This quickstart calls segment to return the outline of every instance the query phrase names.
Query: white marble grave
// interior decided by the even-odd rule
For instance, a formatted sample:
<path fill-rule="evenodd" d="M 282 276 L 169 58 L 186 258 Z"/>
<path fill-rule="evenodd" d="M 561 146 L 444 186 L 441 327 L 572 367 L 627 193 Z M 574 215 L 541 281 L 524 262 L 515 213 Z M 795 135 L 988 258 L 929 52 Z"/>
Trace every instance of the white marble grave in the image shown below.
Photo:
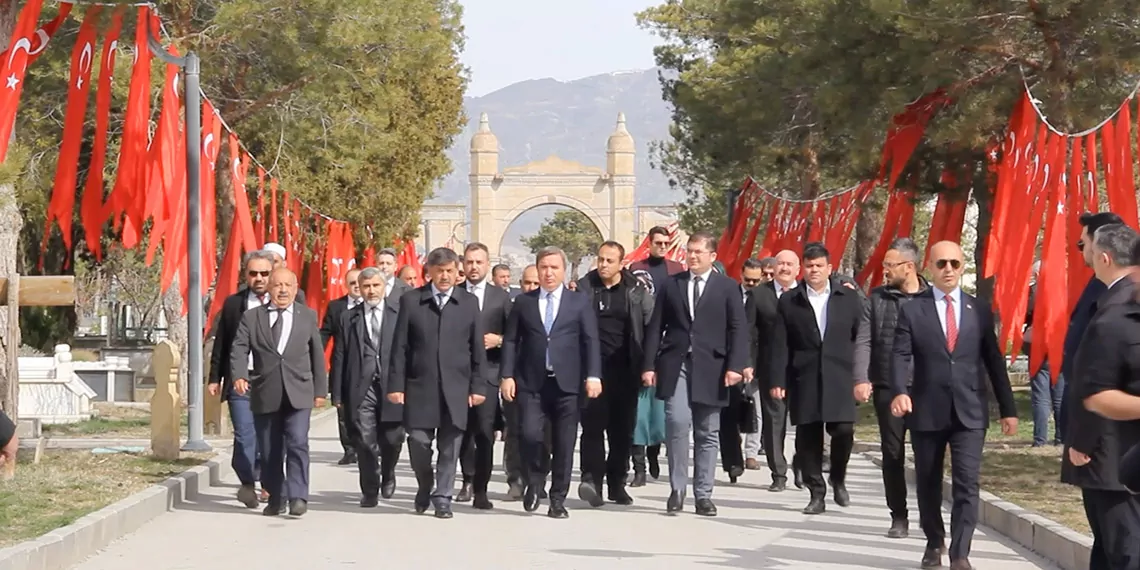
<path fill-rule="evenodd" d="M 76 422 L 91 419 L 91 399 L 97 394 L 75 374 L 70 346 L 65 344 L 55 345 L 54 355 L 49 357 L 19 357 L 19 418 L 24 419 L 38 419 L 44 424 Z"/>

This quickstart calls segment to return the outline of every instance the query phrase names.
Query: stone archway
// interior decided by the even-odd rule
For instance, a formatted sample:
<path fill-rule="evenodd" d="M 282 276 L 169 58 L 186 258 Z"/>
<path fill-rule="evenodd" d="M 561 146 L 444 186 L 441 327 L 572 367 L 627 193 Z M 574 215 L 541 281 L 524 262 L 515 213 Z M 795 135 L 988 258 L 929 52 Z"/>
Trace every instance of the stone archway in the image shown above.
<path fill-rule="evenodd" d="M 479 129 L 471 140 L 471 168 L 469 177 L 471 190 L 471 223 L 469 236 L 493 249 L 490 253 L 493 260 L 502 259 L 501 245 L 504 235 L 512 222 L 525 212 L 541 205 L 560 205 L 579 210 L 592 221 L 604 239 L 617 241 L 629 250 L 637 244 L 634 192 L 634 147 L 632 138 L 626 130 L 624 115 L 619 115 L 617 126 L 606 145 L 606 168 L 588 166 L 554 156 L 520 166 L 506 168 L 500 171 L 498 167 L 498 140 L 490 130 L 488 118 L 484 113 L 480 119 Z"/>

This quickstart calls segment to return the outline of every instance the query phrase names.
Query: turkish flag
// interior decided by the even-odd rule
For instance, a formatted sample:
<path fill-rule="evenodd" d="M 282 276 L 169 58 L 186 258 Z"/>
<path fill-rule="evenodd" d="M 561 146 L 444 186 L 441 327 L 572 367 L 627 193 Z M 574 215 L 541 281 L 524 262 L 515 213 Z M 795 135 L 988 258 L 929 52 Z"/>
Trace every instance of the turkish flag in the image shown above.
<path fill-rule="evenodd" d="M 147 146 L 149 137 L 151 58 L 147 37 L 149 9 L 144 6 L 139 8 L 136 25 L 135 54 L 122 134 L 116 181 L 108 201 L 108 206 L 116 227 L 123 215 L 121 242 L 124 248 L 133 249 L 140 241 L 145 205 L 142 194 L 146 190 L 147 172 Z"/>
<path fill-rule="evenodd" d="M 234 196 L 236 222 L 240 227 L 244 252 L 256 251 L 261 245 L 256 238 L 246 190 L 246 181 L 248 174 L 249 160 L 242 151 L 236 134 L 229 132 L 230 166 Z"/>
<path fill-rule="evenodd" d="M 104 38 L 96 98 L 95 129 L 91 161 L 84 188 L 80 209 L 80 218 L 84 229 L 87 248 L 99 261 L 102 257 L 102 227 L 106 219 L 104 208 L 104 173 L 106 158 L 107 135 L 112 97 L 112 84 L 118 40 L 122 26 L 123 8 L 119 7 L 113 14 L 111 26 Z"/>
<path fill-rule="evenodd" d="M 59 10 L 55 18 L 35 31 L 31 39 L 30 46 L 28 49 L 28 57 L 27 66 L 30 67 L 45 50 L 54 34 L 67 18 L 74 5 L 72 2 L 59 2 Z M 9 51 L 5 50 L 4 52 L 0 52 L 0 59 L 7 59 Z"/>
<path fill-rule="evenodd" d="M 58 221 L 62 239 L 68 252 L 72 246 L 72 223 L 76 194 L 76 185 L 79 155 L 90 89 L 90 78 L 92 69 L 95 43 L 97 39 L 96 24 L 102 8 L 97 5 L 88 9 L 80 28 L 72 54 L 68 85 L 68 93 L 61 147 L 59 152 L 52 194 L 46 214 L 45 228 L 41 249 L 45 251 L 53 222 Z M 41 255 L 40 265 L 42 269 L 43 259 Z"/>
<path fill-rule="evenodd" d="M 278 243 L 279 236 L 278 225 L 278 203 L 277 199 L 278 191 L 278 181 L 275 177 L 270 180 L 271 197 L 269 214 L 269 239 L 271 242 Z"/>
<path fill-rule="evenodd" d="M 217 252 L 217 222 L 216 181 L 217 161 L 219 157 L 222 125 L 219 115 L 209 100 L 203 100 L 202 113 L 201 174 L 200 178 L 202 255 L 202 291 L 207 291 L 216 274 Z"/>
<path fill-rule="evenodd" d="M 231 225 L 228 236 L 226 250 L 219 271 L 213 298 L 210 303 L 209 311 L 205 324 L 205 328 L 208 332 L 216 317 L 220 312 L 225 299 L 237 292 L 239 283 L 241 268 L 242 242 L 241 231 L 237 223 Z"/>
<path fill-rule="evenodd" d="M 265 199 L 265 178 L 266 172 L 261 166 L 257 166 L 258 191 L 257 198 L 257 208 L 254 219 L 254 230 L 257 236 L 259 243 L 263 244 L 266 243 L 266 234 Z"/>
<path fill-rule="evenodd" d="M 0 88 L 0 164 L 5 160 L 15 120 L 24 79 L 31 54 L 33 38 L 36 34 L 36 24 L 42 8 L 42 0 L 29 0 L 21 11 L 11 37 L 9 49 L 0 69 L 0 80 L 4 81 Z"/>

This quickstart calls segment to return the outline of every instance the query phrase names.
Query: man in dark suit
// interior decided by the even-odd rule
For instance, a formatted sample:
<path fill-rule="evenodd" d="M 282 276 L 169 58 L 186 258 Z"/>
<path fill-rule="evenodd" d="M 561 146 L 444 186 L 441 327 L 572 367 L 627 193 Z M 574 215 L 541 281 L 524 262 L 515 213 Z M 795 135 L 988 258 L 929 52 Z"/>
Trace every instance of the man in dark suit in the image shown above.
<path fill-rule="evenodd" d="M 284 268 L 289 267 L 286 265 L 287 253 L 285 247 L 278 243 L 270 242 L 263 245 L 261 251 L 271 256 L 273 263 L 273 269 Z M 298 288 L 296 295 L 296 302 L 302 304 L 306 304 L 306 296 L 304 290 Z"/>
<path fill-rule="evenodd" d="M 952 469 L 951 543 L 949 551 L 952 570 L 970 570 L 969 554 L 978 515 L 979 476 L 986 430 L 989 424 L 988 390 L 983 383 L 988 374 L 999 407 L 1002 431 L 1009 436 L 1017 432 L 1017 412 L 1003 357 L 996 338 L 993 315 L 989 305 L 961 291 L 958 284 L 966 262 L 959 244 L 943 241 L 930 248 L 929 259 L 934 288 L 900 307 L 892 351 L 894 356 L 891 368 L 892 412 L 897 418 L 909 414 L 906 426 L 910 429 L 916 468 L 916 491 L 921 526 L 927 541 L 921 564 L 923 568 L 939 567 L 944 549 L 945 528 L 942 515 L 943 491 L 943 469 L 946 447 L 950 447 Z"/>
<path fill-rule="evenodd" d="M 237 497 L 247 508 L 256 508 L 259 503 L 255 485 L 260 479 L 261 456 L 258 452 L 258 440 L 248 394 L 234 392 L 234 379 L 241 377 L 249 377 L 253 367 L 253 359 L 249 358 L 236 372 L 230 368 L 233 345 L 243 315 L 247 310 L 262 306 L 269 302 L 269 277 L 273 269 L 272 254 L 262 251 L 254 251 L 247 255 L 244 265 L 245 289 L 226 298 L 223 302 L 216 327 L 211 356 L 208 391 L 212 397 L 221 394 L 221 401 L 227 402 L 233 433 L 233 449 L 231 464 L 240 484 Z M 263 488 L 263 499 L 268 499 L 268 492 Z"/>
<path fill-rule="evenodd" d="M 398 255 L 395 249 L 391 248 L 383 248 L 375 254 L 376 267 L 381 271 L 385 278 L 385 298 L 394 297 L 399 298 L 412 288 L 405 280 L 399 278 L 399 268 L 397 263 Z"/>
<path fill-rule="evenodd" d="M 269 277 L 270 304 L 247 311 L 242 317 L 234 342 L 230 361 L 231 371 L 243 370 L 252 354 L 253 365 L 249 374 L 235 373 L 234 392 L 249 395 L 260 448 L 263 452 L 262 481 L 270 496 L 263 514 L 271 517 L 284 511 L 284 493 L 289 497 L 289 514 L 299 516 L 307 512 L 309 468 L 308 430 L 312 408 L 322 406 L 329 389 L 316 312 L 296 302 L 297 276 L 287 268 L 277 268 Z"/>
<path fill-rule="evenodd" d="M 354 456 L 359 458 L 359 472 L 362 495 L 361 506 L 367 508 L 377 506 L 379 494 L 391 499 L 395 489 L 395 468 L 404 439 L 402 407 L 386 400 L 386 389 L 400 298 L 385 298 L 386 285 L 383 273 L 377 268 L 371 267 L 357 272 L 355 288 L 362 296 L 361 303 L 341 315 L 335 339 L 330 374 L 332 402 L 346 419 L 349 440 L 355 449 Z"/>
<path fill-rule="evenodd" d="M 753 456 L 747 463 L 743 446 L 744 442 L 742 426 L 751 423 L 752 419 L 744 417 L 746 410 L 749 415 L 758 414 L 761 407 L 754 397 L 753 391 L 750 387 L 752 383 L 743 382 L 729 389 L 729 403 L 720 414 L 720 432 L 719 436 L 722 467 L 729 477 L 730 483 L 736 483 L 738 478 L 743 474 L 747 466 L 751 465 L 758 469 L 758 464 Z M 746 306 L 750 290 L 760 285 L 764 278 L 762 267 L 759 259 L 749 258 L 743 263 L 740 281 L 740 292 L 742 303 Z M 757 417 L 757 427 L 761 418 Z"/>
<path fill-rule="evenodd" d="M 704 231 L 690 235 L 687 247 L 688 271 L 669 276 L 658 289 L 653 313 L 646 330 L 642 380 L 645 385 L 655 385 L 657 398 L 665 401 L 666 441 L 671 492 L 667 502 L 667 513 L 674 514 L 682 510 L 689 480 L 689 441 L 691 432 L 696 447 L 693 457 L 693 483 L 697 515 L 715 516 L 717 511 L 711 499 L 714 484 L 719 443 L 720 411 L 728 402 L 728 390 L 742 381 L 748 362 L 748 334 L 741 293 L 736 282 L 713 269 L 717 245 L 716 238 Z"/>
<path fill-rule="evenodd" d="M 804 514 L 819 514 L 825 511 L 826 483 L 823 477 L 824 433 L 831 434 L 830 480 L 836 505 L 847 507 L 850 500 L 845 484 L 846 469 L 854 442 L 854 423 L 856 419 L 856 402 L 867 402 L 872 391 L 867 375 L 869 352 L 869 308 L 857 291 L 844 286 L 833 276 L 829 253 L 822 243 L 808 243 L 803 252 L 804 281 L 799 286 L 778 300 L 777 323 L 773 328 L 770 378 L 772 398 L 787 399 L 792 422 L 796 427 L 796 453 L 805 483 L 811 495 Z"/>
<path fill-rule="evenodd" d="M 333 343 L 333 353 L 337 350 L 342 315 L 361 304 L 361 296 L 357 281 L 360 270 L 355 268 L 345 273 L 345 281 L 348 292 L 345 296 L 333 300 L 328 303 L 325 315 L 320 329 L 322 345 L 327 347 L 330 341 Z M 338 431 L 341 444 L 344 450 L 344 454 L 338 462 L 339 465 L 348 465 L 356 462 L 356 447 L 349 433 L 352 429 L 349 424 L 350 420 L 344 408 L 337 406 L 338 420 Z M 333 401 L 335 406 L 337 400 L 334 396 Z"/>
<path fill-rule="evenodd" d="M 504 465 L 508 486 L 508 499 L 513 500 L 522 500 L 526 485 L 520 450 L 521 429 L 518 414 L 518 403 L 502 398 L 502 407 L 505 427 L 504 438 Z M 542 462 L 540 471 L 542 472 L 544 480 L 543 486 L 539 488 L 537 497 L 541 499 L 547 498 L 545 487 L 545 477 L 550 473 L 550 423 L 548 419 L 544 424 L 545 435 L 544 446 L 541 451 Z M 521 294 L 537 290 L 539 286 L 538 272 L 536 265 L 529 265 L 524 268 L 519 281 L 521 287 L 517 289 Z M 511 296 L 512 304 L 519 295 Z"/>
<path fill-rule="evenodd" d="M 451 502 L 459 451 L 470 408 L 482 404 L 486 396 L 485 359 L 482 319 L 476 297 L 455 285 L 459 269 L 459 257 L 450 248 L 438 248 L 428 253 L 427 264 L 432 283 L 405 293 L 401 299 L 395 334 L 387 397 L 391 402 L 404 405 L 404 425 L 408 432 L 410 460 L 419 485 L 414 505 L 417 513 L 423 513 L 434 502 L 436 518 L 452 518 Z M 439 454 L 434 472 L 432 466 L 432 442 L 437 439 Z"/>
<path fill-rule="evenodd" d="M 621 264 L 625 255 L 624 246 L 614 241 L 605 241 L 597 250 L 597 267 L 579 281 L 578 291 L 586 294 L 597 317 L 604 389 L 600 397 L 586 401 L 582 416 L 581 459 L 582 480 L 578 496 L 596 508 L 604 504 L 601 493 L 603 482 L 607 483 L 607 499 L 621 505 L 633 504 L 633 500 L 626 490 L 626 478 L 628 473 L 641 384 L 639 376 L 645 326 L 652 314 L 653 296 L 630 272 L 622 269 Z M 606 447 L 607 437 L 609 442 L 608 457 Z"/>
<path fill-rule="evenodd" d="M 1083 246 L 1090 255 L 1096 278 L 1106 286 L 1078 349 L 1070 389 L 1074 398 L 1064 439 L 1067 447 L 1062 464 L 1062 481 L 1081 487 L 1084 506 L 1094 541 L 1090 554 L 1089 568 L 1114 570 L 1140 567 L 1140 498 L 1132 494 L 1122 480 L 1120 469 L 1123 455 L 1140 440 L 1140 414 L 1127 414 L 1127 404 L 1140 396 L 1140 352 L 1136 348 L 1140 341 L 1140 309 L 1133 299 L 1137 287 L 1130 276 L 1135 270 L 1132 251 L 1137 239 L 1136 232 L 1122 223 L 1100 226 Z"/>
<path fill-rule="evenodd" d="M 498 399 L 500 360 L 502 339 L 511 305 L 509 294 L 504 290 L 488 282 L 489 252 L 484 244 L 473 242 L 466 245 L 463 260 L 466 278 L 466 291 L 477 299 L 483 325 L 482 344 L 487 352 L 483 375 L 487 385 L 485 389 L 488 399 L 483 404 L 470 409 L 467 426 L 461 446 L 460 459 L 463 478 L 463 485 L 456 500 L 460 502 L 473 501 L 473 507 L 482 510 L 492 509 L 493 505 L 486 495 L 494 461 L 495 422 L 499 411 Z"/>
<path fill-rule="evenodd" d="M 581 405 L 580 393 L 584 390 L 588 398 L 597 398 L 603 390 L 600 349 L 596 318 L 587 294 L 571 291 L 564 285 L 567 260 L 565 253 L 557 247 L 546 247 L 536 252 L 536 266 L 541 288 L 517 297 L 512 307 L 503 344 L 501 394 L 507 402 L 517 399 L 523 468 L 526 484 L 523 507 L 530 513 L 538 509 L 539 489 L 544 486 L 543 459 L 545 419 L 551 422 L 553 464 L 548 515 L 552 518 L 568 518 L 564 504 L 572 475 L 574 450 Z"/>

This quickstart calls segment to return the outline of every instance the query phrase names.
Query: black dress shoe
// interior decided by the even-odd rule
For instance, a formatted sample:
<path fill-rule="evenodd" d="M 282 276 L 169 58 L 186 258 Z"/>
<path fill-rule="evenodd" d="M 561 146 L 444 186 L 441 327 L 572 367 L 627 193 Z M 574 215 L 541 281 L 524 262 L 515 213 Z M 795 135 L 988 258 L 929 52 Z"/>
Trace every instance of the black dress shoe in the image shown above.
<path fill-rule="evenodd" d="M 832 482 L 833 493 L 833 497 L 836 504 L 841 507 L 846 507 L 850 505 L 850 497 L 844 483 L 838 483 Z"/>
<path fill-rule="evenodd" d="M 568 512 L 561 501 L 551 501 L 547 514 L 549 518 L 560 519 L 570 518 Z"/>
<path fill-rule="evenodd" d="M 960 559 L 952 561 L 950 566 L 950 570 L 973 570 L 973 566 L 968 559 L 962 558 L 964 559 Z"/>
<path fill-rule="evenodd" d="M 533 485 L 527 487 L 524 493 L 523 502 L 524 509 L 528 512 L 534 512 L 539 508 L 540 502 L 537 489 Z"/>
<path fill-rule="evenodd" d="M 676 491 L 672 491 L 667 502 L 667 514 L 675 514 L 681 511 L 683 508 L 684 497 Z"/>
<path fill-rule="evenodd" d="M 907 519 L 893 519 L 890 529 L 887 531 L 886 536 L 893 539 L 900 539 L 907 538 L 909 534 L 909 524 Z"/>
<path fill-rule="evenodd" d="M 808 505 L 802 510 L 803 514 L 816 515 L 826 511 L 824 496 L 822 495 L 815 496 L 813 495 L 810 500 Z"/>
<path fill-rule="evenodd" d="M 633 499 L 624 488 L 611 488 L 608 492 L 607 499 L 616 504 L 625 506 L 632 505 L 634 501 Z"/>
<path fill-rule="evenodd" d="M 740 476 L 744 475 L 744 468 L 740 466 L 732 466 L 728 471 L 729 478 L 731 483 L 735 484 Z"/>
<path fill-rule="evenodd" d="M 507 496 L 509 501 L 517 501 L 522 499 L 525 492 L 525 485 L 518 481 L 514 481 L 509 483 Z"/>
<path fill-rule="evenodd" d="M 771 492 L 781 492 L 785 491 L 786 487 L 786 479 L 774 479 L 770 485 L 768 489 Z"/>
<path fill-rule="evenodd" d="M 361 508 L 373 508 L 378 506 L 378 499 L 377 495 L 364 495 L 361 499 L 359 504 Z"/>
<path fill-rule="evenodd" d="M 450 505 L 442 504 L 435 507 L 434 517 L 440 519 L 449 519 L 453 518 L 453 514 Z"/>
<path fill-rule="evenodd" d="M 490 510 L 494 508 L 493 503 L 489 499 L 486 493 L 475 493 L 473 500 L 473 508 L 480 510 Z"/>
<path fill-rule="evenodd" d="M 416 495 L 414 503 L 415 510 L 417 514 L 424 514 L 430 505 L 430 490 L 419 490 Z"/>
<path fill-rule="evenodd" d="M 258 497 L 254 485 L 250 484 L 251 485 L 242 485 L 237 492 L 237 500 L 250 509 L 256 508 L 259 504 Z"/>
<path fill-rule="evenodd" d="M 938 568 L 942 566 L 942 548 L 938 547 L 932 548 L 928 546 L 925 550 L 920 564 L 922 569 Z"/>
<path fill-rule="evenodd" d="M 307 501 L 302 499 L 293 499 L 289 501 L 289 515 L 299 517 L 307 513 Z"/>
<path fill-rule="evenodd" d="M 470 502 L 473 497 L 473 487 L 472 483 L 468 482 L 464 482 L 459 493 L 455 498 L 455 501 L 461 503 Z"/>
<path fill-rule="evenodd" d="M 589 482 L 583 481 L 578 488 L 578 495 L 580 499 L 586 502 L 592 507 L 596 508 L 604 505 L 604 501 L 594 484 Z"/>
<path fill-rule="evenodd" d="M 717 508 L 711 500 L 710 498 L 696 499 L 695 511 L 697 515 L 704 516 L 713 517 L 717 515 Z"/>
<path fill-rule="evenodd" d="M 268 502 L 263 510 L 263 516 L 277 516 L 285 512 L 284 504 L 277 502 L 271 500 Z"/>
<path fill-rule="evenodd" d="M 657 457 L 650 457 L 647 462 L 649 474 L 653 479 L 657 480 L 660 476 L 660 464 Z"/>
<path fill-rule="evenodd" d="M 396 489 L 396 485 L 394 480 L 389 480 L 381 483 L 381 496 L 385 499 L 389 499 L 393 497 Z"/>
<path fill-rule="evenodd" d="M 346 452 L 338 462 L 338 465 L 346 465 L 353 464 L 357 462 L 357 458 L 356 454 L 350 452 Z"/>
<path fill-rule="evenodd" d="M 646 473 L 635 473 L 632 478 L 631 482 L 629 484 L 630 487 L 644 487 L 647 482 Z"/>

